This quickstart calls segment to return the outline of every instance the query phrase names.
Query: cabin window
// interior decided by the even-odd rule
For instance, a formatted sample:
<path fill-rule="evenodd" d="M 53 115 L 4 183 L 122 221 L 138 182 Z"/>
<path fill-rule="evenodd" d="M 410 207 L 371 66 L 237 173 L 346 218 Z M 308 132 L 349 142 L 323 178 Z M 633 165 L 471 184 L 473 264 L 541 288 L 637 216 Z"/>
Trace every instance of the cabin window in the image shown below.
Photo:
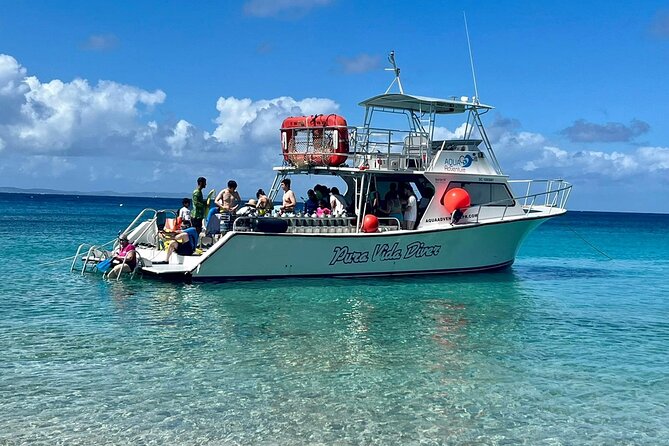
<path fill-rule="evenodd" d="M 515 201 L 506 184 L 502 183 L 488 183 L 466 182 L 450 182 L 446 191 L 441 198 L 441 203 L 443 206 L 444 197 L 449 190 L 455 188 L 461 188 L 467 191 L 470 196 L 472 206 L 480 205 L 499 206 L 515 206 Z"/>

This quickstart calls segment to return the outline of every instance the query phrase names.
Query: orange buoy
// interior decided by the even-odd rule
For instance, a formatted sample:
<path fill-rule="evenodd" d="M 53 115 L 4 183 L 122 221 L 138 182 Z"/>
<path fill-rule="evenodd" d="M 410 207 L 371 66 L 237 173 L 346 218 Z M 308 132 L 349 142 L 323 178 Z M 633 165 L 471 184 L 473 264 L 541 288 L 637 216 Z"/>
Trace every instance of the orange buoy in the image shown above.
<path fill-rule="evenodd" d="M 371 214 L 366 214 L 364 217 L 361 228 L 362 232 L 369 233 L 377 232 L 379 225 L 379 221 L 377 217 Z"/>
<path fill-rule="evenodd" d="M 456 210 L 460 209 L 465 209 L 471 206 L 471 200 L 469 195 L 467 191 L 461 188 L 453 188 L 448 191 L 444 197 L 443 203 L 448 213 L 451 214 Z"/>

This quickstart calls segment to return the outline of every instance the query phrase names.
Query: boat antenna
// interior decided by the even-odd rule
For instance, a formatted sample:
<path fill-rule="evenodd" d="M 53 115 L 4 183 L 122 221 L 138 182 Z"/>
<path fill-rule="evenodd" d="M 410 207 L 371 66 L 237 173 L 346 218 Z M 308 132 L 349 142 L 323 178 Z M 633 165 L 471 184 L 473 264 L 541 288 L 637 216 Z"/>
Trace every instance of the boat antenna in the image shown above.
<path fill-rule="evenodd" d="M 467 40 L 468 45 L 470 62 L 473 79 L 475 94 L 474 101 L 475 105 L 479 103 L 479 96 L 477 88 L 477 84 L 474 65 L 472 51 L 468 29 L 467 20 L 465 11 L 463 11 L 464 22 Z"/>
<path fill-rule="evenodd" d="M 392 65 L 392 68 L 385 68 L 384 71 L 394 71 L 395 77 L 384 94 L 388 94 L 394 83 L 397 81 L 400 93 L 404 95 L 403 89 L 400 78 L 400 68 L 397 67 L 395 59 L 395 54 L 394 50 L 389 53 L 388 60 Z"/>

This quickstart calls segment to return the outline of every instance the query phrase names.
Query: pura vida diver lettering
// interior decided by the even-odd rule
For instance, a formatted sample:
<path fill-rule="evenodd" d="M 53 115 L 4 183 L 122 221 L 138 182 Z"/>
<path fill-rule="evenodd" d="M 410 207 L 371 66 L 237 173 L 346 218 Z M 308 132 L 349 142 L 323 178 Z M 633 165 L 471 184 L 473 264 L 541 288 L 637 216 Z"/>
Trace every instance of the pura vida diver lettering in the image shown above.
<path fill-rule="evenodd" d="M 346 245 L 341 247 L 335 247 L 333 251 L 333 256 L 329 264 L 330 265 L 334 265 L 338 263 L 348 264 L 357 263 L 367 263 L 369 260 L 369 252 L 365 251 L 362 252 L 358 251 L 351 251 Z"/>
<path fill-rule="evenodd" d="M 338 246 L 333 248 L 333 254 L 329 264 L 331 266 L 338 264 L 355 264 L 405 260 L 415 258 L 432 257 L 440 254 L 441 245 L 427 245 L 421 241 L 416 241 L 409 244 L 404 247 L 400 247 L 398 241 L 391 245 L 386 243 L 378 244 L 371 251 L 356 251 L 347 246 Z"/>

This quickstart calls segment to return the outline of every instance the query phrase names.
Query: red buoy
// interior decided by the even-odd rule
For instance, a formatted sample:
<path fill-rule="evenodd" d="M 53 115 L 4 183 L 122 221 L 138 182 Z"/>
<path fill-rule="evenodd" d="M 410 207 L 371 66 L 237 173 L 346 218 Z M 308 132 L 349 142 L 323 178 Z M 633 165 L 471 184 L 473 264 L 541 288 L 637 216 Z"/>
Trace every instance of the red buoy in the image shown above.
<path fill-rule="evenodd" d="M 371 214 L 366 214 L 364 217 L 361 228 L 362 232 L 369 233 L 373 233 L 378 231 L 379 221 L 377 217 Z"/>
<path fill-rule="evenodd" d="M 448 213 L 451 214 L 458 209 L 462 210 L 471 207 L 471 200 L 469 195 L 467 191 L 461 188 L 453 188 L 448 191 L 444 197 L 443 203 Z"/>

